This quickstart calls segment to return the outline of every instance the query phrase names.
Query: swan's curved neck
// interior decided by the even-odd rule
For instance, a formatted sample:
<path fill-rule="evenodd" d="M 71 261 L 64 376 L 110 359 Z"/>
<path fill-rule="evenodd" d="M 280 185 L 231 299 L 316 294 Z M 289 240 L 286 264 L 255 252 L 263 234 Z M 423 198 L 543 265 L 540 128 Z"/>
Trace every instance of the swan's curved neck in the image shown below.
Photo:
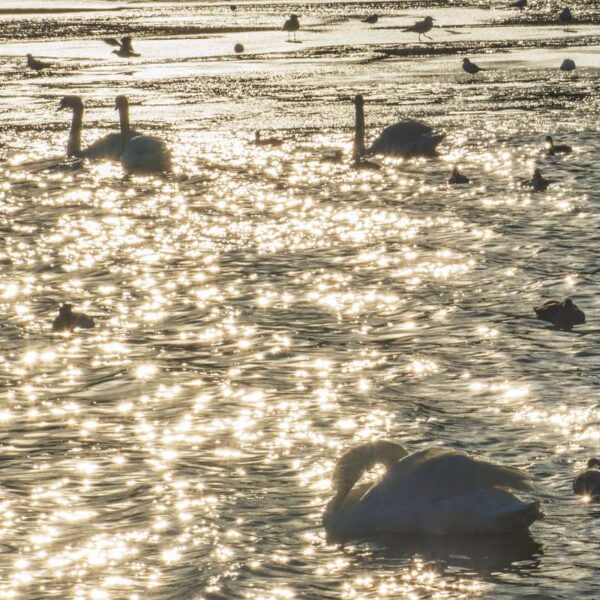
<path fill-rule="evenodd" d="M 353 159 L 358 159 L 365 154 L 365 131 L 364 108 L 362 102 L 357 102 L 355 105 L 355 130 L 353 154 Z"/>
<path fill-rule="evenodd" d="M 71 127 L 67 149 L 67 156 L 72 157 L 70 156 L 78 157 L 82 155 L 81 146 L 81 138 L 83 119 L 83 113 L 84 111 L 83 106 L 75 106 L 73 110 Z"/>
<path fill-rule="evenodd" d="M 128 105 L 121 105 L 119 108 L 120 121 L 121 139 L 121 150 L 123 150 L 132 137 L 131 132 L 129 116 L 129 110 Z"/>

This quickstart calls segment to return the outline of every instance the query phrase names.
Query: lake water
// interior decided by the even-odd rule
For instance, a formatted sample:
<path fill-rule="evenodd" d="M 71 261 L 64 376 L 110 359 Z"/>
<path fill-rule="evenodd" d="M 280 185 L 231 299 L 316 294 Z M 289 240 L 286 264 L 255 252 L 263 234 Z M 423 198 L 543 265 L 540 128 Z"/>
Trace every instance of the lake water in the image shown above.
<path fill-rule="evenodd" d="M 233 12 L 228 3 L 12 2 L 0 2 L 3 37 L 0 47 L 0 326 L 0 597 L 20 599 L 149 599 L 598 598 L 598 508 L 571 495 L 572 478 L 598 450 L 600 435 L 600 264 L 600 11 L 595 0 L 570 4 L 578 22 L 559 26 L 555 1 L 519 13 L 502 3 L 390 2 L 239 3 Z M 421 536 L 338 543 L 327 538 L 320 523 L 336 458 L 354 444 L 384 437 L 414 450 L 439 444 L 528 470 L 546 516 L 522 539 L 427 539 Z M 84 138 L 87 143 L 117 127 L 114 97 L 126 93 L 136 128 L 167 140 L 174 153 L 174 175 L 123 180 L 120 165 L 64 161 L 71 115 L 55 110 L 64 94 L 80 94 L 86 103 Z M 380 159 L 380 172 L 349 169 L 354 113 L 352 97 L 364 94 L 368 137 L 403 117 L 422 119 L 447 134 L 437 159 Z M 570 297 L 587 313 L 587 324 L 565 333 L 536 320 L 531 307 L 547 299 Z M 60 302 L 69 302 L 97 319 L 96 329 L 63 336 L 50 332 Z M 100 39 L 132 33 L 140 59 L 119 59 Z M 429 13 L 438 25 L 423 44 L 402 29 Z M 521 185 L 537 165 L 553 183 L 546 193 L 532 193 Z M 291 10 L 301 17 L 297 43 L 289 43 L 281 25 Z M 545 135 L 574 147 L 572 155 L 544 156 Z M 54 65 L 39 76 L 23 67 L 27 51 Z M 450 187 L 445 183 L 455 163 L 471 178 L 471 186 Z M 285 141 L 280 147 L 256 147 L 252 142 L 256 129 Z M 464 55 L 488 70 L 471 79 L 460 68 Z M 567 74 L 557 69 L 564 58 L 576 60 L 578 70 Z M 338 148 L 345 153 L 341 163 L 322 161 Z M 359 21 L 373 11 L 381 16 L 376 26 Z"/>

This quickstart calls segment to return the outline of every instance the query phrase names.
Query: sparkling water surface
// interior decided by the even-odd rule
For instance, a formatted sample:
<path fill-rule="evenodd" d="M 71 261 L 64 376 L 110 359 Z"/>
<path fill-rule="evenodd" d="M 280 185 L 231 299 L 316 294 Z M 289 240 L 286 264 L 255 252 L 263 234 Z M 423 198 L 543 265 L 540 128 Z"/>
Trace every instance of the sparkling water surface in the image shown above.
<path fill-rule="evenodd" d="M 598 450 L 600 431 L 599 285 L 600 199 L 600 14 L 593 1 L 570 5 L 579 22 L 566 26 L 555 23 L 561 5 L 551 3 L 521 13 L 504 7 L 423 2 L 264 4 L 146 3 L 61 2 L 74 12 L 47 13 L 48 2 L 1 4 L 4 35 L 0 48 L 0 309 L 0 598 L 127 599 L 598 598 L 597 508 L 571 495 L 571 479 Z M 414 535 L 342 543 L 327 538 L 320 523 L 336 458 L 354 444 L 384 437 L 414 450 L 440 444 L 528 470 L 545 514 L 525 539 L 432 539 Z M 126 93 L 136 129 L 165 138 L 174 153 L 172 176 L 123 179 L 119 164 L 79 163 L 64 158 L 71 115 L 55 110 L 64 94 L 80 94 L 85 101 L 84 145 L 117 128 L 114 96 Z M 368 138 L 402 117 L 423 119 L 447 134 L 436 159 L 380 159 L 380 172 L 349 169 L 354 113 L 352 98 L 364 93 Z M 587 313 L 587 324 L 565 333 L 536 320 L 531 307 L 547 299 L 570 297 Z M 53 334 L 50 326 L 62 301 L 96 317 L 97 328 L 65 335 Z M 100 39 L 132 32 L 140 59 L 118 59 Z M 429 43 L 401 30 L 429 13 L 438 20 Z M 521 185 L 537 165 L 553 183 L 546 193 L 532 193 Z M 545 157 L 544 137 L 549 134 L 575 148 L 568 156 Z M 300 15 L 299 43 L 288 43 L 281 26 L 290 10 Z M 54 65 L 41 75 L 26 71 L 23 57 L 28 51 Z M 446 180 L 455 163 L 472 179 L 469 186 L 449 187 Z M 278 148 L 253 145 L 255 129 L 284 141 Z M 460 68 L 464 55 L 488 70 L 471 79 Z M 579 65 L 573 74 L 557 69 L 565 57 Z M 359 20 L 373 11 L 381 15 L 374 27 Z M 338 148 L 345 154 L 341 162 L 328 160 Z M 235 56 L 237 41 L 247 50 Z"/>

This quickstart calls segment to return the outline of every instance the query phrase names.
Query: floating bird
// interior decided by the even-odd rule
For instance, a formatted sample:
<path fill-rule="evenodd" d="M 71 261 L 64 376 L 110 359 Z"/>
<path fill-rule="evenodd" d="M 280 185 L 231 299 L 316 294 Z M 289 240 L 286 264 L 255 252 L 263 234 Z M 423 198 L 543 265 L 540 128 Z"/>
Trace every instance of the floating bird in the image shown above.
<path fill-rule="evenodd" d="M 126 174 L 139 173 L 162 173 L 171 171 L 171 154 L 165 142 L 157 137 L 145 135 L 134 135 L 130 128 L 128 99 L 124 96 L 117 96 L 114 107 L 119 111 L 120 118 L 121 136 L 123 143 L 123 150 L 119 160 Z"/>
<path fill-rule="evenodd" d="M 135 52 L 132 47 L 132 36 L 125 36 L 119 41 L 114 38 L 103 38 L 103 41 L 109 45 L 118 47 L 118 49 L 111 52 L 115 54 L 122 58 L 138 57 L 141 55 Z"/>
<path fill-rule="evenodd" d="M 245 49 L 242 43 L 236 43 L 234 47 L 234 51 L 237 53 L 243 53 Z"/>
<path fill-rule="evenodd" d="M 255 137 L 254 144 L 258 146 L 268 146 L 275 147 L 283 145 L 283 140 L 276 138 L 262 138 L 260 131 L 256 130 L 255 133 Z"/>
<path fill-rule="evenodd" d="M 328 163 L 341 163 L 343 158 L 343 150 L 339 149 L 335 149 L 325 153 L 321 158 L 321 162 Z"/>
<path fill-rule="evenodd" d="M 536 168 L 533 175 L 531 180 L 522 181 L 521 185 L 525 187 L 530 187 L 536 192 L 541 191 L 545 191 L 552 182 L 543 177 L 539 168 Z"/>
<path fill-rule="evenodd" d="M 431 40 L 432 38 L 426 34 L 433 28 L 433 23 L 434 19 L 430 16 L 426 16 L 422 21 L 419 21 L 412 26 L 407 28 L 402 31 L 407 32 L 413 32 L 418 33 L 419 37 L 419 43 L 421 40 L 421 36 L 425 36 L 427 38 Z"/>
<path fill-rule="evenodd" d="M 283 26 L 284 31 L 288 32 L 288 41 L 290 41 L 290 33 L 293 33 L 294 37 L 294 41 L 296 41 L 296 33 L 300 28 L 299 20 L 297 15 L 291 14 L 289 19 L 286 20 Z"/>
<path fill-rule="evenodd" d="M 571 11 L 569 7 L 565 7 L 560 13 L 558 18 L 560 23 L 568 23 L 572 22 L 573 18 L 572 12 Z"/>
<path fill-rule="evenodd" d="M 473 76 L 479 72 L 486 70 L 481 68 L 477 65 L 475 63 L 471 62 L 469 58 L 464 58 L 463 61 L 462 67 L 465 72 Z"/>
<path fill-rule="evenodd" d="M 361 21 L 370 24 L 375 24 L 377 23 L 379 18 L 377 14 L 374 13 L 369 15 Z"/>
<path fill-rule="evenodd" d="M 576 69 L 576 65 L 574 61 L 571 59 L 566 59 L 561 63 L 560 70 L 565 71 L 572 71 Z"/>
<path fill-rule="evenodd" d="M 58 110 L 68 109 L 72 109 L 72 121 L 67 148 L 67 156 L 72 157 L 86 158 L 90 160 L 104 160 L 119 161 L 122 151 L 122 142 L 121 133 L 116 132 L 108 134 L 100 138 L 83 150 L 81 148 L 81 140 L 84 109 L 84 105 L 81 97 L 72 95 L 63 97 L 59 104 Z M 137 132 L 132 132 L 132 135 L 141 135 Z"/>
<path fill-rule="evenodd" d="M 470 182 L 469 178 L 465 175 L 455 166 L 449 179 L 448 183 L 453 185 L 460 184 L 467 184 Z"/>
<path fill-rule="evenodd" d="M 551 136 L 547 136 L 546 139 L 547 145 L 548 143 L 547 155 L 554 155 L 560 153 L 568 154 L 572 152 L 572 147 L 568 145 L 564 144 L 555 145 Z"/>
<path fill-rule="evenodd" d="M 95 323 L 93 318 L 83 313 L 74 312 L 72 304 L 65 303 L 59 307 L 59 315 L 54 320 L 52 326 L 53 331 L 61 332 L 68 331 L 72 331 L 77 328 L 87 329 L 95 327 Z"/>
<path fill-rule="evenodd" d="M 368 150 L 365 147 L 364 99 L 362 95 L 356 95 L 355 100 L 355 130 L 353 154 L 354 158 L 363 156 L 365 154 L 378 154 L 408 156 L 436 156 L 436 146 L 446 137 L 442 134 L 435 134 L 431 127 L 417 121 L 409 120 L 400 122 L 394 125 L 389 126 L 384 129 Z"/>
<path fill-rule="evenodd" d="M 230 5 L 230 10 L 233 12 L 237 10 L 237 6 L 235 5 Z"/>
<path fill-rule="evenodd" d="M 527 7 L 528 1 L 529 0 L 516 0 L 516 1 L 508 5 L 509 8 L 517 8 L 522 10 L 523 9 Z"/>
<path fill-rule="evenodd" d="M 592 500 L 596 500 L 600 499 L 600 470 L 597 469 L 600 467 L 600 459 L 596 458 L 590 458 L 587 464 L 587 469 L 579 474 L 575 479 L 573 483 L 573 492 L 578 495 L 587 496 Z"/>
<path fill-rule="evenodd" d="M 410 454 L 400 445 L 386 441 L 363 443 L 346 452 L 339 460 L 333 472 L 332 481 L 335 494 L 325 508 L 323 523 L 328 533 L 344 537 L 361 536 L 383 533 L 421 533 L 437 535 L 468 534 L 505 534 L 525 531 L 537 519 L 542 517 L 538 501 L 524 502 L 511 493 L 512 489 L 529 490 L 531 486 L 529 476 L 521 470 L 473 458 L 464 453 L 450 449 L 433 447 Z M 364 474 L 379 463 L 388 469 L 379 481 L 355 485 Z"/>
<path fill-rule="evenodd" d="M 538 307 L 534 307 L 534 311 L 539 319 L 552 323 L 558 328 L 564 330 L 569 330 L 576 325 L 585 324 L 585 314 L 569 297 L 563 301 L 550 300 Z"/>
<path fill-rule="evenodd" d="M 26 54 L 27 62 L 27 67 L 39 73 L 43 70 L 51 67 L 51 63 L 44 62 L 35 58 L 30 53 Z"/>

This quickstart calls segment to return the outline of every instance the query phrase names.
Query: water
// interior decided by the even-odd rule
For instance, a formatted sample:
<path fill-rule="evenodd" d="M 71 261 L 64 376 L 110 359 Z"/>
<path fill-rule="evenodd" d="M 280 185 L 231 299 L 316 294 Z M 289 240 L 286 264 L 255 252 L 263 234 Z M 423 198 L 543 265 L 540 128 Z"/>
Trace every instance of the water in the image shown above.
<path fill-rule="evenodd" d="M 39 13 L 51 3 L 21 3 L 25 14 L 1 16 L 6 37 L 0 51 L 1 108 L 0 283 L 0 386 L 0 597 L 21 599 L 362 598 L 597 598 L 597 507 L 583 504 L 571 494 L 572 477 L 597 450 L 600 435 L 598 326 L 599 154 L 600 17 L 593 1 L 570 5 L 581 22 L 566 28 L 552 23 L 558 4 L 524 13 L 473 5 L 465 8 L 402 3 L 241 4 L 146 3 L 64 3 L 65 8 L 96 8 L 93 12 Z M 547 515 L 524 540 L 434 540 L 422 536 L 338 543 L 325 537 L 320 516 L 330 495 L 329 476 L 338 455 L 360 440 L 391 438 L 412 450 L 442 444 L 528 470 Z M 174 176 L 123 181 L 119 165 L 72 165 L 63 161 L 70 116 L 55 109 L 64 94 L 81 94 L 86 102 L 84 144 L 115 128 L 114 96 L 128 94 L 136 128 L 164 137 L 174 151 Z M 439 159 L 383 159 L 381 172 L 357 171 L 321 158 L 339 147 L 350 155 L 353 117 L 351 97 L 363 92 L 369 136 L 402 117 L 422 118 L 447 134 Z M 533 319 L 532 305 L 569 295 L 587 312 L 588 323 L 567 334 Z M 66 301 L 96 317 L 98 328 L 62 337 L 49 331 L 59 303 Z M 119 60 L 99 38 L 132 31 L 141 59 Z M 429 13 L 441 24 L 426 46 L 400 29 Z M 520 185 L 537 164 L 554 183 L 546 193 L 532 194 Z M 280 26 L 293 5 L 303 24 L 298 44 L 288 44 Z M 574 146 L 573 155 L 547 158 L 542 153 L 546 134 Z M 41 77 L 23 70 L 26 51 L 55 64 Z M 286 141 L 279 149 L 250 144 L 257 128 Z M 454 163 L 472 178 L 471 186 L 451 188 L 445 182 Z M 464 55 L 490 70 L 471 81 L 459 67 Z M 557 70 L 567 56 L 580 66 L 572 75 Z M 382 16 L 375 27 L 357 20 L 375 10 Z M 237 41 L 247 48 L 239 58 L 232 51 Z"/>

